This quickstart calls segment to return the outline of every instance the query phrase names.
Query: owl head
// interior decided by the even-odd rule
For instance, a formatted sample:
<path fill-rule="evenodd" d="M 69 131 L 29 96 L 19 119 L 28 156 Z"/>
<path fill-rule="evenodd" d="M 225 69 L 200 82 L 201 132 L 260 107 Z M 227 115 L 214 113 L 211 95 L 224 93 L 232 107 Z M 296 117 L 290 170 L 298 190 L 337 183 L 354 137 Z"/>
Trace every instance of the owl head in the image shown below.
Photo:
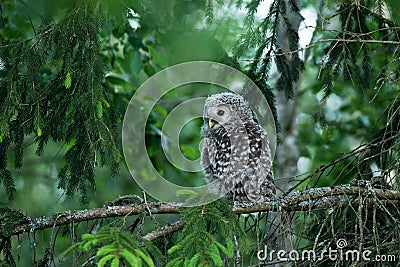
<path fill-rule="evenodd" d="M 238 121 L 246 122 L 245 121 L 253 120 L 253 116 L 251 110 L 245 101 L 243 97 L 237 94 L 224 92 L 224 93 L 215 94 L 208 97 L 205 102 L 203 116 L 205 121 L 211 129 L 217 129 L 221 126 L 225 126 L 238 124 Z"/>

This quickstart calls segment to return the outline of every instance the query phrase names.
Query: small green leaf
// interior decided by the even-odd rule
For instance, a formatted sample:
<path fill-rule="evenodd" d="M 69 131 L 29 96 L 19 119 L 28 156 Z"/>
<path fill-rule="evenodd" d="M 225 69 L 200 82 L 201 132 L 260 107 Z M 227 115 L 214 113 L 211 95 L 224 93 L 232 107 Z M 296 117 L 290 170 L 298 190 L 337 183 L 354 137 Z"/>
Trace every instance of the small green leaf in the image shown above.
<path fill-rule="evenodd" d="M 198 264 L 197 264 L 200 257 L 201 256 L 200 253 L 198 253 L 194 255 L 190 260 L 188 264 L 188 266 L 193 267 L 191 266 L 195 267 L 193 266 L 198 266 Z"/>
<path fill-rule="evenodd" d="M 72 81 L 71 75 L 69 71 L 68 71 L 66 75 L 64 84 L 67 89 L 69 89 L 71 87 Z"/>
<path fill-rule="evenodd" d="M 124 257 L 128 263 L 132 266 L 138 266 L 140 263 L 140 258 L 139 260 L 136 256 L 126 249 L 125 249 L 119 254 Z"/>
<path fill-rule="evenodd" d="M 226 246 L 227 250 L 226 253 L 224 252 L 227 256 L 228 258 L 232 258 L 234 255 L 234 244 L 232 240 L 228 238 L 226 240 L 227 244 Z"/>
<path fill-rule="evenodd" d="M 37 130 L 37 135 L 38 137 L 42 135 L 42 131 L 40 127 L 38 127 Z"/>
<path fill-rule="evenodd" d="M 103 116 L 103 110 L 102 103 L 103 102 L 99 101 L 97 103 L 97 116 L 101 119 Z"/>
<path fill-rule="evenodd" d="M 152 260 L 152 259 L 139 249 L 134 249 L 135 253 L 149 266 L 154 266 L 154 264 Z"/>
<path fill-rule="evenodd" d="M 82 245 L 82 249 L 85 251 L 88 251 L 97 245 L 98 241 L 97 239 L 91 239 L 93 240 L 89 240 Z"/>
<path fill-rule="evenodd" d="M 106 99 L 102 99 L 102 101 L 108 109 L 109 107 L 110 109 L 110 104 L 109 103 Z"/>
<path fill-rule="evenodd" d="M 100 259 L 98 263 L 97 267 L 103 267 L 107 262 L 108 261 L 114 258 L 114 255 L 112 254 L 110 255 L 108 255 Z"/>
<path fill-rule="evenodd" d="M 94 235 L 92 234 L 83 234 L 82 236 L 82 240 L 89 240 L 94 238 Z"/>
<path fill-rule="evenodd" d="M 178 244 L 179 245 L 175 245 L 170 248 L 167 252 L 168 254 L 172 254 L 176 251 L 182 248 L 182 246 Z"/>
<path fill-rule="evenodd" d="M 108 254 L 113 254 L 115 251 L 115 249 L 113 245 L 106 245 L 102 247 L 97 251 L 96 256 L 100 257 Z"/>
<path fill-rule="evenodd" d="M 221 252 L 225 254 L 228 258 L 232 258 L 234 255 L 234 249 L 232 240 L 228 239 L 226 239 L 227 245 L 226 247 L 220 243 L 216 241 L 214 243 L 219 249 Z"/>
<path fill-rule="evenodd" d="M 113 259 L 111 263 L 111 267 L 119 267 L 119 258 L 117 257 Z"/>
<path fill-rule="evenodd" d="M 77 140 L 75 139 L 77 138 L 72 138 L 67 144 L 68 148 L 69 148 L 75 145 Z M 84 234 L 83 236 L 89 235 L 92 236 L 90 234 Z"/>
<path fill-rule="evenodd" d="M 43 124 L 41 116 L 38 110 L 37 114 L 34 119 L 34 126 L 36 130 L 37 136 L 41 136 L 42 134 L 42 129 L 41 129 Z"/>
<path fill-rule="evenodd" d="M 211 252 L 208 253 L 208 254 L 212 260 L 214 262 L 215 266 L 223 266 L 223 261 L 219 254 Z"/>
<path fill-rule="evenodd" d="M 170 267 L 181 266 L 181 264 L 183 261 L 184 260 L 180 257 L 178 257 L 167 263 L 166 267 Z"/>

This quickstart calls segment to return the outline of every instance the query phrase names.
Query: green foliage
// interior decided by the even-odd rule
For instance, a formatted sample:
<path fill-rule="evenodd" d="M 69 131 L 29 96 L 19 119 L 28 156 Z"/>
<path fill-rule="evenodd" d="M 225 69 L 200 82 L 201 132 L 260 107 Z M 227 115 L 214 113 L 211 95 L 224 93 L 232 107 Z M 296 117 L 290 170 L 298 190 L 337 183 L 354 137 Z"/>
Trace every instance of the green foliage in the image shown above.
<path fill-rule="evenodd" d="M 9 267 L 15 267 L 16 265 L 14 258 L 12 254 L 12 251 L 11 238 L 7 237 L 9 238 L 4 238 L 0 240 L 1 241 L 0 246 L 0 250 L 4 255 L 4 259 L 0 259 L 0 266 Z"/>
<path fill-rule="evenodd" d="M 272 1 L 267 16 L 258 24 L 255 17 L 258 9 L 262 1 L 256 0 L 251 0 L 246 5 L 247 13 L 244 22 L 246 28 L 246 32 L 241 34 L 233 49 L 235 57 L 239 58 L 244 55 L 249 51 L 255 51 L 252 62 L 248 65 L 248 71 L 247 75 L 254 80 L 265 96 L 273 113 L 278 131 L 280 127 L 276 109 L 275 94 L 270 87 L 269 82 L 271 66 L 275 64 L 280 75 L 276 83 L 277 89 L 284 91 L 288 98 L 292 98 L 294 93 L 293 89 L 293 85 L 299 78 L 300 73 L 304 70 L 304 64 L 300 59 L 298 53 L 285 54 L 286 50 L 297 51 L 299 44 L 299 38 L 297 29 L 295 29 L 288 18 L 289 12 L 299 20 L 303 19 L 300 14 L 300 10 L 296 1 L 288 1 L 288 8 L 285 1 L 277 0 Z M 283 28 L 287 35 L 288 47 L 285 46 L 278 37 Z M 242 1 L 237 1 L 238 6 L 242 5 Z"/>
<path fill-rule="evenodd" d="M 33 135 L 38 147 L 36 153 L 42 155 L 45 146 L 50 139 L 63 144 L 70 144 L 65 157 L 65 163 L 59 174 L 59 188 L 64 189 L 69 197 L 77 191 L 81 192 L 81 202 L 87 203 L 89 193 L 95 189 L 94 166 L 108 164 L 113 175 L 117 174 L 117 167 L 120 161 L 120 154 L 116 139 L 116 125 L 118 121 L 115 109 L 110 106 L 103 108 L 102 104 L 109 102 L 110 94 L 102 83 L 106 69 L 101 53 L 99 35 L 105 20 L 105 13 L 101 5 L 97 6 L 97 1 L 78 1 L 74 4 L 64 7 L 65 14 L 59 18 L 42 17 L 41 23 L 34 37 L 17 43 L 7 35 L 3 36 L 3 44 L 0 55 L 4 68 L 0 73 L 1 123 L 0 178 L 8 193 L 9 198 L 13 197 L 14 186 L 13 181 L 7 168 L 6 153 L 12 143 L 15 144 L 15 153 L 14 166 L 19 169 L 22 165 L 23 143 L 25 136 Z"/>
<path fill-rule="evenodd" d="M 130 266 L 162 266 L 163 257 L 159 249 L 150 242 L 134 234 L 112 227 L 102 227 L 96 234 L 84 234 L 82 237 L 82 241 L 76 243 L 63 253 L 66 256 L 76 252 L 91 253 L 95 253 L 96 257 L 97 266 L 101 267 L 106 265 L 107 263 L 111 266 L 126 266 L 127 263 Z"/>
<path fill-rule="evenodd" d="M 314 144 L 301 146 L 301 154 L 313 160 L 313 168 L 320 166 L 325 162 L 337 161 L 333 166 L 325 169 L 327 177 L 318 171 L 309 186 L 325 186 L 334 184 L 349 183 L 354 179 L 373 181 L 374 186 L 397 188 L 396 175 L 398 155 L 399 148 L 394 135 L 399 129 L 397 122 L 397 111 L 393 108 L 397 105 L 399 64 L 394 58 L 398 57 L 397 45 L 398 35 L 395 21 L 389 19 L 384 11 L 384 1 L 344 1 L 340 3 L 326 3 L 322 9 L 322 17 L 329 17 L 334 26 L 330 30 L 319 30 L 313 35 L 317 44 L 320 37 L 324 45 L 313 45 L 309 51 L 314 59 L 314 64 L 308 64 L 308 74 L 318 77 L 316 81 L 307 85 L 300 100 L 301 117 L 299 125 L 301 143 Z M 371 171 L 371 166 L 376 164 L 383 173 Z M 338 151 L 351 151 L 347 154 L 334 156 Z M 316 109 L 314 101 L 320 101 L 321 106 Z M 355 149 L 363 141 L 365 146 Z M 321 28 L 327 22 L 319 21 Z M 313 129 L 313 134 L 310 138 L 309 129 Z M 307 82 L 311 77 L 303 76 Z M 332 147 L 338 148 L 332 152 Z"/>
<path fill-rule="evenodd" d="M 275 62 L 280 76 L 277 82 L 278 89 L 284 91 L 289 98 L 293 97 L 293 83 L 297 81 L 300 73 L 305 68 L 297 53 L 294 53 L 288 56 L 283 53 L 288 50 L 293 51 L 298 50 L 298 41 L 299 39 L 297 29 L 294 29 L 288 17 L 289 11 L 300 20 L 304 19 L 300 14 L 300 10 L 296 1 L 288 1 L 288 8 L 285 1 L 276 0 L 272 1 L 266 18 L 260 23 L 256 25 L 255 18 L 256 12 L 262 1 L 257 0 L 253 0 L 248 2 L 246 6 L 247 12 L 244 22 L 247 29 L 245 33 L 241 35 L 234 49 L 236 57 L 240 57 L 249 49 L 256 49 L 253 61 L 249 66 L 249 77 L 259 77 L 266 85 L 268 78 L 272 63 Z M 286 48 L 278 39 L 278 34 L 283 26 L 287 31 L 289 47 Z"/>
<path fill-rule="evenodd" d="M 15 190 L 14 180 L 9 170 L 3 168 L 1 169 L 0 170 L 0 182 L 3 183 L 5 189 L 9 199 L 13 199 L 13 197 Z M 6 161 L 5 160 L 1 163 L 0 164 L 5 165 Z M 5 157 L 6 156 L 5 151 L 3 157 Z M 3 145 L 1 144 L 0 144 L 1 147 Z M 0 159 L 1 161 L 1 157 Z"/>
<path fill-rule="evenodd" d="M 249 251 L 249 246 L 247 238 L 239 223 L 237 216 L 231 211 L 232 207 L 224 200 L 219 200 L 212 203 L 202 206 L 195 207 L 182 210 L 182 217 L 186 224 L 180 235 L 178 243 L 172 246 L 167 252 L 171 257 L 167 265 L 168 267 L 179 266 L 222 266 L 233 259 L 235 246 L 234 241 L 234 234 L 238 241 L 238 245 L 240 250 L 245 253 Z"/>
<path fill-rule="evenodd" d="M 7 208 L 0 208 L 0 228 L 2 235 L 2 236 L 9 237 L 11 236 L 11 230 L 17 225 L 27 221 L 28 218 L 25 215 L 18 211 Z"/>
<path fill-rule="evenodd" d="M 396 15 L 395 15 L 397 11 L 398 11 L 400 7 L 400 3 L 398 1 L 394 0 L 387 0 L 385 1 L 379 1 L 380 8 L 378 10 L 382 12 L 378 12 L 382 14 L 385 7 L 384 4 L 386 3 L 390 9 L 393 20 L 395 21 L 397 25 L 400 25 L 400 18 Z"/>
<path fill-rule="evenodd" d="M 399 66 L 398 61 L 393 59 L 398 57 L 398 29 L 395 17 L 389 18 L 384 1 L 327 1 L 320 9 L 322 17 L 314 34 L 314 43 L 309 51 L 314 64 L 308 64 L 301 89 L 299 127 L 301 155 L 308 157 L 312 166 L 309 170 L 315 170 L 304 178 L 302 186 L 314 187 L 348 183 L 352 185 L 371 189 L 380 188 L 399 190 L 399 130 Z M 398 241 L 386 245 L 387 240 L 398 240 L 398 209 L 389 203 L 383 203 L 379 200 L 354 197 L 347 202 L 336 201 L 329 210 L 318 211 L 302 214 L 295 220 L 300 224 L 296 232 L 305 241 L 298 246 L 312 248 L 319 252 L 328 246 L 335 247 L 337 238 L 344 238 L 348 244 L 347 249 L 361 250 L 369 248 L 373 254 L 398 255 Z M 337 264 L 349 267 L 349 263 L 324 261 L 320 265 L 333 266 Z M 327 22 L 322 19 L 328 17 L 332 27 L 324 28 Z M 319 78 L 314 81 L 307 75 Z"/>
<path fill-rule="evenodd" d="M 27 217 L 19 211 L 6 208 L 0 208 L 0 230 L 2 237 L 0 240 L 0 253 L 4 255 L 3 260 L 0 259 L 0 266 L 16 266 L 14 258 L 12 254 L 12 246 L 11 239 L 12 231 L 16 225 L 23 223 L 27 221 Z"/>
<path fill-rule="evenodd" d="M 397 97 L 390 106 L 385 110 L 384 115 L 387 119 L 385 126 L 381 128 L 373 138 L 368 148 L 363 155 L 362 160 L 358 166 L 360 175 L 357 179 L 362 180 L 369 180 L 373 182 L 374 186 L 383 187 L 399 190 L 400 188 L 400 178 L 398 174 L 400 170 L 399 160 L 400 148 L 399 136 L 400 130 L 400 114 L 398 110 L 400 103 L 399 99 Z M 381 173 L 371 173 L 370 169 L 370 165 L 377 162 L 382 171 Z"/>
<path fill-rule="evenodd" d="M 378 38 L 382 38 L 384 41 L 393 40 L 397 40 L 395 32 L 391 27 L 385 30 L 380 30 L 384 24 L 390 27 L 395 26 L 393 22 L 385 18 L 383 14 L 375 13 L 372 9 L 371 5 L 364 1 L 357 3 L 346 1 L 339 5 L 337 12 L 341 27 L 333 37 L 340 41 L 331 42 L 329 46 L 325 48 L 320 77 L 323 81 L 325 94 L 323 100 L 333 92 L 333 81 L 334 77 L 340 76 L 346 81 L 353 84 L 359 91 L 364 92 L 370 88 L 371 76 L 375 76 L 376 72 L 372 69 L 373 65 L 371 62 L 382 57 L 382 54 L 391 55 L 395 50 L 395 45 L 386 45 L 377 49 L 377 45 L 373 43 L 367 45 L 362 41 L 371 39 L 370 32 L 377 32 Z M 357 42 L 346 42 L 347 39 Z M 385 71 L 378 76 L 386 75 Z M 379 53 L 370 53 L 375 51 Z M 332 37 L 331 33 L 328 37 Z"/>

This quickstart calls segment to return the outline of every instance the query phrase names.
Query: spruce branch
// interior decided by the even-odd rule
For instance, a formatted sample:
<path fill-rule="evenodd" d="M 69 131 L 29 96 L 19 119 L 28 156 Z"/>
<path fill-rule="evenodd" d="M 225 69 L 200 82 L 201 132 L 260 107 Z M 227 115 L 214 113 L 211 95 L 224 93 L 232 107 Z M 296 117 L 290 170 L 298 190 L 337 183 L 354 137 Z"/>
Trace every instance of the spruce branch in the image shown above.
<path fill-rule="evenodd" d="M 400 191 L 373 188 L 368 186 L 339 185 L 337 186 L 307 189 L 293 192 L 287 195 L 272 201 L 245 206 L 237 206 L 232 209 L 236 214 L 244 214 L 258 212 L 283 210 L 290 211 L 308 211 L 332 208 L 343 204 L 358 205 L 357 197 L 362 197 L 369 200 L 369 203 L 381 202 L 388 202 L 397 205 L 400 201 Z M 10 235 L 15 235 L 69 224 L 92 220 L 107 218 L 128 216 L 151 212 L 151 214 L 175 214 L 180 213 L 179 209 L 183 205 L 179 203 L 153 202 L 148 202 L 135 205 L 119 206 L 108 206 L 99 208 L 84 210 L 78 210 L 59 214 L 53 217 L 41 217 L 27 220 L 22 223 L 17 225 L 10 231 Z M 165 226 L 146 235 L 145 238 L 149 240 L 153 240 L 172 232 L 179 230 L 183 227 L 184 222 L 176 222 L 173 224 Z M 4 238 L 4 233 L 0 230 L 0 238 Z"/>
<path fill-rule="evenodd" d="M 300 52 L 303 52 L 308 49 L 319 45 L 323 43 L 351 43 L 370 44 L 393 45 L 400 45 L 400 41 L 381 40 L 369 39 L 349 39 L 337 38 L 333 38 L 331 39 L 322 39 L 309 44 L 304 47 L 295 50 L 282 52 L 280 53 L 266 53 L 266 55 L 262 57 L 258 57 L 251 59 L 240 59 L 240 61 L 245 61 L 250 62 L 273 58 L 281 56 L 289 56 L 293 54 L 296 54 Z"/>

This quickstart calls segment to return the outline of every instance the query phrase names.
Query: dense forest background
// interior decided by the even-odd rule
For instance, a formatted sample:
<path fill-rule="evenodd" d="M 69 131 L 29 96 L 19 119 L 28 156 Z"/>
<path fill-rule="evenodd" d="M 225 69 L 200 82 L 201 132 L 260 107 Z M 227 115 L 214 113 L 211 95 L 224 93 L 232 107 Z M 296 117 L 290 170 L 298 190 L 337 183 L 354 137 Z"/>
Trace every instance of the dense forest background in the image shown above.
<path fill-rule="evenodd" d="M 282 266 L 396 266 L 400 257 L 399 229 L 400 113 L 399 17 L 395 14 L 400 6 L 395 0 L 345 0 L 341 1 L 275 0 L 188 0 L 98 1 L 0 0 L 0 186 L 0 266 L 7 266 Z M 246 207 L 233 207 L 229 201 L 220 200 L 201 207 L 181 208 L 175 203 L 161 203 L 142 192 L 127 170 L 121 144 L 122 121 L 129 101 L 141 84 L 158 72 L 176 64 L 191 61 L 214 61 L 233 67 L 249 76 L 264 94 L 274 115 L 278 140 L 274 166 L 278 195 L 277 201 Z M 152 111 L 146 125 L 147 152 L 155 168 L 174 183 L 189 186 L 203 185 L 202 174 L 182 171 L 168 163 L 161 146 L 162 125 L 170 110 L 182 101 L 199 96 L 206 96 L 219 90 L 196 84 L 188 90 L 175 89 L 165 95 Z M 338 240 L 347 242 L 343 248 L 360 252 L 371 251 L 372 262 L 361 259 L 305 259 L 287 262 L 278 258 L 261 260 L 256 254 L 263 248 L 321 252 L 329 248 L 338 249 Z M 199 158 L 201 118 L 186 124 L 179 136 L 180 150 L 189 160 Z M 238 214 L 263 211 L 257 216 L 243 216 Z M 377 260 L 376 255 L 387 255 L 387 262 Z"/>

